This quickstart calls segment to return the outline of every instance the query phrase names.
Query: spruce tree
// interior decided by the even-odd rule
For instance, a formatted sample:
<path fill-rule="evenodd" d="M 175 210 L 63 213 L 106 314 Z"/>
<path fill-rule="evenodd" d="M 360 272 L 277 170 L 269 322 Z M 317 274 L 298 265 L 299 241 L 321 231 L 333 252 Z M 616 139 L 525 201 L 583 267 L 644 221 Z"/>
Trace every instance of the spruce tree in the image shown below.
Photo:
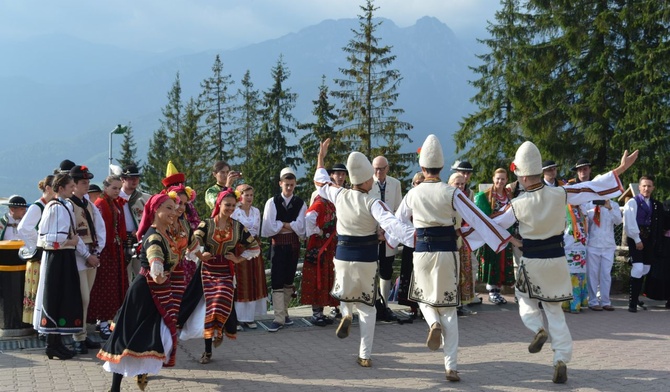
<path fill-rule="evenodd" d="M 502 0 L 503 8 L 495 14 L 495 22 L 489 22 L 487 29 L 491 38 L 478 41 L 488 46 L 489 52 L 477 57 L 482 61 L 481 65 L 471 68 L 480 78 L 470 83 L 479 90 L 471 100 L 479 109 L 463 119 L 460 129 L 453 135 L 456 145 L 456 152 L 467 151 L 464 156 L 476 167 L 473 182 L 489 182 L 496 167 L 506 168 L 513 159 L 516 149 L 525 136 L 521 124 L 520 108 L 523 104 L 525 88 L 523 78 L 524 55 L 522 49 L 529 42 L 529 35 L 524 22 L 529 16 L 520 12 L 518 0 Z"/>
<path fill-rule="evenodd" d="M 196 198 L 195 206 L 199 213 L 203 213 L 208 210 L 204 200 L 204 193 L 208 186 L 210 175 L 210 161 L 206 146 L 201 140 L 206 140 L 206 131 L 201 128 L 201 120 L 203 116 L 203 112 L 199 110 L 199 103 L 191 97 L 183 109 L 183 114 L 180 122 L 181 127 L 178 133 L 173 134 L 169 141 L 171 148 L 168 156 L 178 170 L 184 174 L 186 178 L 186 184 L 194 189 L 203 196 Z"/>
<path fill-rule="evenodd" d="M 204 119 L 206 130 L 208 137 L 211 141 L 207 150 L 212 158 L 219 160 L 224 160 L 231 161 L 239 150 L 239 140 L 231 135 L 226 129 L 229 124 L 233 96 L 228 93 L 228 89 L 233 83 L 230 75 L 223 74 L 223 65 L 218 54 L 212 67 L 212 76 L 204 80 L 201 84 L 203 90 L 199 97 L 201 109 L 204 113 Z"/>
<path fill-rule="evenodd" d="M 239 164 L 243 174 L 248 173 L 255 169 L 248 164 L 251 154 L 251 150 L 257 146 L 252 142 L 258 133 L 259 125 L 261 121 L 261 103 L 259 91 L 255 89 L 251 80 L 250 71 L 247 69 L 240 83 L 242 87 L 237 90 L 236 99 L 237 105 L 233 107 L 231 135 L 234 139 L 238 140 L 239 146 L 239 150 L 236 155 L 234 162 Z"/>
<path fill-rule="evenodd" d="M 332 124 L 338 117 L 334 112 L 335 105 L 330 103 L 328 98 L 329 92 L 328 88 L 325 83 L 325 76 L 322 76 L 322 82 L 319 88 L 319 92 L 318 99 L 313 101 L 314 107 L 312 113 L 315 117 L 315 122 L 299 124 L 297 128 L 306 132 L 300 140 L 300 144 L 305 162 L 306 176 L 302 179 L 307 188 L 311 188 L 313 175 L 316 169 L 316 160 L 312 158 L 316 156 L 320 146 L 320 142 L 331 137 L 331 143 L 329 150 L 327 166 L 329 167 L 336 163 L 346 163 L 348 151 L 338 136 L 336 131 Z"/>
<path fill-rule="evenodd" d="M 147 162 L 142 169 L 142 176 L 143 190 L 149 193 L 155 193 L 160 192 L 163 188 L 161 181 L 164 178 L 167 165 L 167 158 L 169 151 L 169 141 L 165 128 L 161 127 L 155 131 L 149 143 L 149 147 L 147 155 Z"/>
<path fill-rule="evenodd" d="M 379 8 L 374 6 L 372 0 L 367 0 L 366 5 L 360 7 L 364 14 L 359 16 L 359 30 L 352 30 L 354 36 L 344 48 L 349 66 L 340 70 L 344 77 L 335 81 L 341 90 L 333 91 L 332 95 L 341 101 L 336 126 L 341 127 L 343 142 L 348 145 L 350 150 L 358 150 L 371 159 L 377 155 L 385 155 L 391 164 L 392 170 L 391 174 L 400 179 L 407 177 L 409 166 L 415 159 L 415 153 L 400 153 L 401 147 L 411 141 L 407 132 L 412 129 L 412 124 L 398 120 L 405 110 L 394 106 L 398 97 L 397 88 L 402 79 L 399 70 L 389 68 L 397 56 L 391 54 L 392 46 L 380 46 L 380 38 L 374 34 L 382 22 L 373 20 L 374 12 Z"/>
<path fill-rule="evenodd" d="M 147 159 L 147 164 L 144 169 L 144 183 L 146 188 L 154 193 L 164 189 L 161 181 L 165 176 L 168 161 L 174 157 L 173 146 L 172 142 L 181 131 L 181 126 L 183 107 L 181 100 L 181 88 L 179 72 L 177 72 L 175 80 L 168 94 L 168 102 L 162 110 L 163 117 L 160 120 L 160 128 L 154 133 L 153 138 L 150 144 Z M 177 166 L 179 170 L 184 169 Z"/>
<path fill-rule="evenodd" d="M 118 164 L 122 167 L 132 164 L 141 165 L 139 160 L 137 158 L 137 150 L 136 143 L 133 136 L 132 126 L 129 124 L 124 128 L 126 128 L 120 148 L 120 157 L 116 160 Z"/>
<path fill-rule="evenodd" d="M 262 200 L 266 200 L 273 195 L 279 192 L 279 173 L 285 167 L 290 167 L 296 170 L 298 165 L 302 164 L 302 159 L 298 156 L 299 148 L 295 143 L 297 135 L 296 122 L 291 113 L 298 95 L 291 92 L 290 88 L 285 85 L 286 80 L 290 77 L 290 73 L 281 55 L 271 71 L 273 83 L 271 87 L 263 93 L 262 108 L 262 122 L 259 133 L 254 139 L 254 147 L 249 160 L 252 169 L 251 173 L 243 173 L 250 184 L 254 185 L 256 197 Z"/>

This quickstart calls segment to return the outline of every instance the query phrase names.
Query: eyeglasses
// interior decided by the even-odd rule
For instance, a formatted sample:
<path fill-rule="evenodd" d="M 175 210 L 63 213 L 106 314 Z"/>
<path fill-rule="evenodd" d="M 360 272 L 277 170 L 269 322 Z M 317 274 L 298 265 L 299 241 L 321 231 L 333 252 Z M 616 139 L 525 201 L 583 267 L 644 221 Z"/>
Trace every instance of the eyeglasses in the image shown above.
<path fill-rule="evenodd" d="M 381 171 L 385 170 L 388 166 L 383 166 L 385 167 L 380 167 L 374 168 L 375 173 L 377 171 Z"/>

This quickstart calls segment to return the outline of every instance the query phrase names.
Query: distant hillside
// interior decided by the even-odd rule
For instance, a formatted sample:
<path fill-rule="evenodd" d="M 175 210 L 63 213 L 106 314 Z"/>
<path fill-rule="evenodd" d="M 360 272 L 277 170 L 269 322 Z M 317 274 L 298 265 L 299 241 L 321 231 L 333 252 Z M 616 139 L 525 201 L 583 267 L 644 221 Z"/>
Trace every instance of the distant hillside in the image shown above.
<path fill-rule="evenodd" d="M 109 132 L 118 124 L 131 123 L 138 146 L 138 156 L 144 161 L 152 132 L 157 129 L 162 107 L 166 104 L 166 96 L 179 70 L 185 100 L 200 93 L 200 82 L 210 75 L 215 55 L 220 53 L 226 74 L 231 74 L 237 89 L 244 72 L 249 68 L 255 88 L 266 91 L 270 84 L 270 70 L 282 53 L 291 74 L 287 85 L 299 95 L 294 115 L 298 121 L 311 121 L 312 100 L 316 99 L 322 74 L 333 87 L 332 80 L 340 77 L 339 68 L 348 66 L 342 49 L 352 37 L 351 29 L 357 28 L 357 19 L 325 20 L 325 21 L 279 38 L 233 50 L 192 53 L 183 50 L 159 54 L 143 53 L 79 41 L 66 36 L 47 36 L 21 43 L 0 45 L 3 60 L 0 64 L 0 130 L 4 142 L 0 145 L 0 195 L 19 193 L 30 199 L 38 197 L 36 186 L 39 179 L 49 173 L 64 157 L 89 166 L 96 176 L 93 182 L 100 183 L 107 173 Z M 403 76 L 397 106 L 405 110 L 404 120 L 414 125 L 407 151 L 415 151 L 428 133 L 440 135 L 449 163 L 453 160 L 452 134 L 458 127 L 458 121 L 473 109 L 468 99 L 475 93 L 467 81 L 474 77 L 468 67 L 476 62 L 475 56 L 462 45 L 447 25 L 432 17 L 424 17 L 411 27 L 399 28 L 391 20 L 385 20 L 378 32 L 382 45 L 391 45 L 397 58 L 393 65 Z M 117 157 L 121 138 L 115 135 L 113 148 Z"/>

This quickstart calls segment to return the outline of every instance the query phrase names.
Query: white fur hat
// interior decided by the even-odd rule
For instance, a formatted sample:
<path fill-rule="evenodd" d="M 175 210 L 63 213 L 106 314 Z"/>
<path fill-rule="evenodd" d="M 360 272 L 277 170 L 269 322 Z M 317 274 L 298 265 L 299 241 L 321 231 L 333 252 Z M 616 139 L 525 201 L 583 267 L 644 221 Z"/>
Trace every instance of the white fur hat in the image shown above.
<path fill-rule="evenodd" d="M 542 160 L 540 152 L 536 145 L 529 141 L 525 141 L 516 151 L 515 158 L 510 167 L 511 170 L 518 176 L 529 176 L 542 174 Z"/>
<path fill-rule="evenodd" d="M 295 173 L 291 168 L 287 167 L 286 167 L 282 169 L 280 173 L 280 179 L 287 175 L 291 175 L 294 177 L 296 177 Z"/>
<path fill-rule="evenodd" d="M 444 166 L 444 162 L 443 151 L 439 140 L 434 134 L 430 134 L 425 140 L 420 150 L 419 165 L 425 168 L 441 168 Z"/>
<path fill-rule="evenodd" d="M 366 156 L 359 152 L 351 152 L 348 157 L 346 166 L 347 166 L 349 173 L 349 177 L 352 184 L 356 185 L 361 184 L 372 178 L 374 174 L 374 170 L 372 165 Z"/>

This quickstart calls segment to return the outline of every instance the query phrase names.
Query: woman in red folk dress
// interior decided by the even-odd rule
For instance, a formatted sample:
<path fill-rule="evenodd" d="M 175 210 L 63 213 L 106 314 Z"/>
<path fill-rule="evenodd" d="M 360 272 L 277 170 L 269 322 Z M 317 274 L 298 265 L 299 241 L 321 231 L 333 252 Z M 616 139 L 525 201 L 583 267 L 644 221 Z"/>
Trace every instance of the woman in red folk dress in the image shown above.
<path fill-rule="evenodd" d="M 267 315 L 267 301 L 268 291 L 267 287 L 264 262 L 261 254 L 246 262 L 235 265 L 236 288 L 235 293 L 235 310 L 238 322 L 244 327 L 256 330 L 255 315 Z M 240 194 L 237 207 L 231 217 L 243 224 L 256 239 L 260 245 L 260 235 L 261 213 L 258 208 L 252 206 L 254 195 L 254 188 L 248 184 L 241 184 L 236 189 Z M 238 249 L 238 253 L 244 251 L 244 249 Z"/>
<path fill-rule="evenodd" d="M 324 315 L 323 310 L 325 306 L 337 307 L 340 302 L 330 295 L 330 291 L 333 286 L 335 278 L 333 259 L 337 242 L 336 233 L 336 227 L 335 204 L 317 195 L 306 214 L 306 233 L 308 237 L 301 288 L 301 304 L 312 305 L 312 316 L 311 321 L 314 325 L 323 326 L 334 323 L 332 319 Z"/>
<path fill-rule="evenodd" d="M 177 324 L 182 327 L 179 339 L 205 338 L 205 351 L 200 360 L 201 365 L 210 363 L 212 355 L 212 343 L 216 348 L 222 343 L 224 334 L 231 339 L 235 339 L 237 330 L 237 319 L 230 316 L 233 305 L 235 264 L 249 261 L 260 254 L 260 246 L 248 230 L 239 222 L 231 218 L 237 203 L 237 195 L 229 188 L 219 193 L 212 214 L 212 218 L 203 220 L 193 235 L 204 248 L 204 254 L 197 250 L 196 255 L 201 261 L 194 277 L 187 288 L 180 308 Z M 238 244 L 245 249 L 238 257 L 235 253 Z"/>
<path fill-rule="evenodd" d="M 190 259 L 194 257 L 192 253 L 197 244 L 192 237 L 192 229 L 186 211 L 188 204 L 195 200 L 196 192 L 189 187 L 179 185 L 170 187 L 165 191 L 177 204 L 177 213 L 179 217 L 168 229 L 168 235 L 170 235 L 178 248 L 178 253 L 182 256 L 179 262 L 172 272 L 170 276 L 173 297 L 180 304 L 187 286 L 193 277 L 196 269 L 196 263 Z"/>
<path fill-rule="evenodd" d="M 125 253 L 123 245 L 127 238 L 123 205 L 125 200 L 119 197 L 122 182 L 119 176 L 112 175 L 103 180 L 103 195 L 96 200 L 95 204 L 104 220 L 106 228 L 106 245 L 100 255 L 100 265 L 97 269 L 96 280 L 91 291 L 87 323 L 95 323 L 97 319 L 101 321 L 101 337 L 108 337 L 105 326 L 113 319 L 117 311 L 123 303 L 124 298 L 129 285 L 126 269 Z"/>

